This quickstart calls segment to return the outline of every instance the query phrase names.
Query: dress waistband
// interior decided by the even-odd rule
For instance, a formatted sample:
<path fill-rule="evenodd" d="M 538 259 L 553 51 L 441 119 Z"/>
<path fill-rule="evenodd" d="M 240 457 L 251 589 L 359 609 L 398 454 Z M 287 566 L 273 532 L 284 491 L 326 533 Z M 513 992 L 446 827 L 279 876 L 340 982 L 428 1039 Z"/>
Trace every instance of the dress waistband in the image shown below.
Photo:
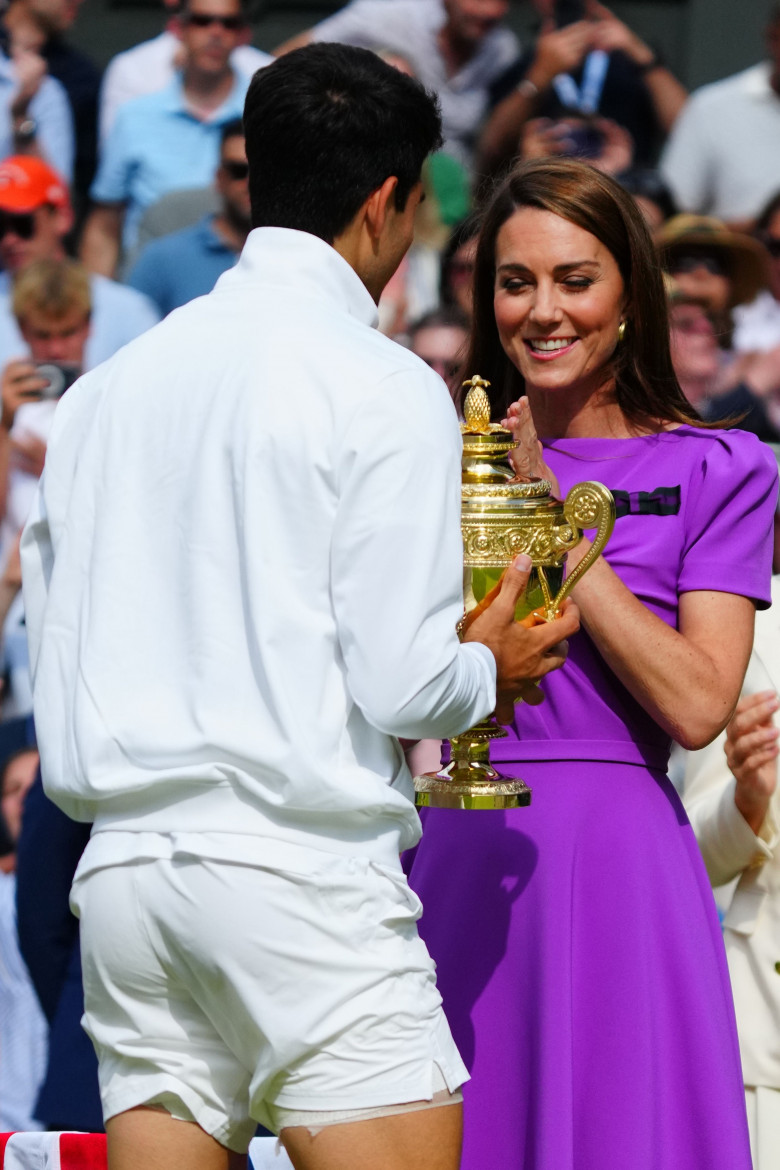
<path fill-rule="evenodd" d="M 495 763 L 501 761 L 509 762 L 573 760 L 598 761 L 639 765 L 666 773 L 670 751 L 665 745 L 638 743 L 627 741 L 568 739 L 530 739 L 511 736 L 505 739 L 492 740 L 490 747 L 490 758 Z M 445 741 L 443 748 L 443 758 L 449 763 L 449 744 Z"/>

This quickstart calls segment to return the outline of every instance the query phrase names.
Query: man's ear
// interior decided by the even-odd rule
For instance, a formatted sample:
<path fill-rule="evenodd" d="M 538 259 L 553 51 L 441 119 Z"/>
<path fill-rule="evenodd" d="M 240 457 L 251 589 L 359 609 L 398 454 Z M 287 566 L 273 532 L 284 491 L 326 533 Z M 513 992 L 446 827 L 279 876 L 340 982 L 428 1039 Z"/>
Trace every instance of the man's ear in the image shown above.
<path fill-rule="evenodd" d="M 394 208 L 394 199 L 398 181 L 397 176 L 389 176 L 369 197 L 365 205 L 365 223 L 373 239 L 378 240 L 384 230 L 389 211 Z"/>

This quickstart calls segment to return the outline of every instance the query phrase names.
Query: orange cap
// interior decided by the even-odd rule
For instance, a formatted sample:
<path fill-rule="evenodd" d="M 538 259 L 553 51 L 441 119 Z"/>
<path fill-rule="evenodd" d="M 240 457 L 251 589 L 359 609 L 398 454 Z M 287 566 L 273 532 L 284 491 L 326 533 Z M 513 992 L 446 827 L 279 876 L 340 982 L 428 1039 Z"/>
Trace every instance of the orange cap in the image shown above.
<path fill-rule="evenodd" d="M 40 158 L 32 156 L 9 156 L 0 163 L 0 209 L 13 213 L 29 213 L 44 205 L 66 208 L 69 204 L 68 187 L 58 174 Z"/>

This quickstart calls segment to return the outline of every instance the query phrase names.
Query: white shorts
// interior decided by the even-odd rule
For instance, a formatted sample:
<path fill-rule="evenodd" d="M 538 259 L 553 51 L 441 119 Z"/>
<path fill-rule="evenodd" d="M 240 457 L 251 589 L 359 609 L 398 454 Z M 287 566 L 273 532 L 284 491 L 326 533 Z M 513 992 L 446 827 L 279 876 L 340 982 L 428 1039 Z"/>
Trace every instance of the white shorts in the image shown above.
<path fill-rule="evenodd" d="M 422 907 L 402 873 L 367 860 L 293 847 L 284 870 L 180 856 L 103 867 L 76 878 L 71 905 L 80 918 L 85 998 L 84 1026 L 96 1046 L 105 1119 L 141 1104 L 160 1105 L 176 1117 L 194 1121 L 226 1147 L 244 1153 L 258 1122 L 276 1130 L 279 1117 L 300 1112 L 349 1111 L 426 1100 L 433 1097 L 436 1065 L 452 1093 L 468 1078 L 442 1011 L 433 964 L 415 926 Z"/>

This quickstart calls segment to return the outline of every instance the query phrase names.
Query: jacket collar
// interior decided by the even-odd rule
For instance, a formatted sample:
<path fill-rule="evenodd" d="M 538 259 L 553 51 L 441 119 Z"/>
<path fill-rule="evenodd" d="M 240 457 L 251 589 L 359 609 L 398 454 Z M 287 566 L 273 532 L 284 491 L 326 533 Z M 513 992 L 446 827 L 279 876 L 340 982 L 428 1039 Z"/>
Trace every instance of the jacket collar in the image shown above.
<path fill-rule="evenodd" d="M 285 228 L 263 227 L 250 232 L 237 265 L 219 278 L 216 288 L 223 291 L 242 283 L 291 288 L 303 296 L 312 296 L 332 304 L 337 304 L 366 325 L 376 326 L 378 318 L 377 306 L 358 275 L 336 250 L 319 238 L 308 233 Z"/>

